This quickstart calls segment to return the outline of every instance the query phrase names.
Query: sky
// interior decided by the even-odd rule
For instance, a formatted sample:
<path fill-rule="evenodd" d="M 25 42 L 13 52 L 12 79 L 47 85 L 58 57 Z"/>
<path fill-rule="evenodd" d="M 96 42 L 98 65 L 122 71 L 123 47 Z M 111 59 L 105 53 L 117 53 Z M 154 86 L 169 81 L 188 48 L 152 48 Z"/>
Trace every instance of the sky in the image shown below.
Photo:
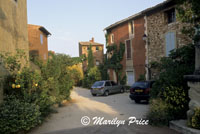
<path fill-rule="evenodd" d="M 48 39 L 48 49 L 56 52 L 57 53 L 62 53 L 67 54 L 73 57 L 79 56 L 78 42 L 83 41 L 89 41 L 93 36 L 95 41 L 96 42 L 105 44 L 105 37 L 103 29 L 110 25 L 114 23 L 137 13 L 145 9 L 157 5 L 165 0 L 27 0 L 28 18 L 28 24 L 40 25 L 45 27 L 52 35 Z"/>

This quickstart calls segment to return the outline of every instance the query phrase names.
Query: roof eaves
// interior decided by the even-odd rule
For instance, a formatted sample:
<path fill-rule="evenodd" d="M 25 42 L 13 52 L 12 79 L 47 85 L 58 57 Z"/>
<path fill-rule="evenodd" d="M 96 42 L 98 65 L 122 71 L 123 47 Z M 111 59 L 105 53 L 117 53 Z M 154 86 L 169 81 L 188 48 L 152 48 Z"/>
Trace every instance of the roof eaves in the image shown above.
<path fill-rule="evenodd" d="M 140 12 L 129 17 L 119 21 L 113 24 L 112 24 L 104 29 L 103 31 L 108 30 L 117 26 L 128 21 L 132 19 L 134 19 L 141 16 L 144 16 L 149 13 L 157 9 L 161 9 L 166 5 L 170 3 L 174 3 L 174 1 L 172 0 L 165 0 L 165 1 L 154 6 L 146 9 Z"/>
<path fill-rule="evenodd" d="M 51 34 L 47 29 L 42 26 L 38 29 L 40 30 L 48 36 L 48 35 L 52 35 Z"/>

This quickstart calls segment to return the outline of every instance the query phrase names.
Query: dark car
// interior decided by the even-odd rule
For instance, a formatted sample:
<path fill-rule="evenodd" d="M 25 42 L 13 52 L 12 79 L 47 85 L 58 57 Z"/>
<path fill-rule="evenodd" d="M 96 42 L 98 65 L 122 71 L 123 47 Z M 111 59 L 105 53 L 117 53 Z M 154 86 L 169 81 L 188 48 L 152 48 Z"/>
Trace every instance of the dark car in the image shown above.
<path fill-rule="evenodd" d="M 119 92 L 123 93 L 124 91 L 124 87 L 121 85 L 116 84 L 114 81 L 106 80 L 102 81 L 97 81 L 92 85 L 91 90 L 91 94 L 94 96 L 99 95 L 103 95 L 108 96 L 110 94 L 115 93 L 119 93 Z"/>
<path fill-rule="evenodd" d="M 136 103 L 140 103 L 141 100 L 144 100 L 149 101 L 150 96 L 149 94 L 151 89 L 154 82 L 155 81 L 138 81 L 140 82 L 136 82 L 131 86 L 130 90 L 130 94 L 129 96 L 133 101 L 134 99 Z"/>

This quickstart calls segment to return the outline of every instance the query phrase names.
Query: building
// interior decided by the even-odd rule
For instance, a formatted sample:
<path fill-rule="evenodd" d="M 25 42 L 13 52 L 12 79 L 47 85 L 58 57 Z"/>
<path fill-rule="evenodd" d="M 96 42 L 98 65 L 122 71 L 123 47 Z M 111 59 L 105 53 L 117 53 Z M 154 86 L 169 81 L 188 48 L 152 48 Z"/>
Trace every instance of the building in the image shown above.
<path fill-rule="evenodd" d="M 187 24 L 185 24 L 177 20 L 177 12 L 176 5 L 175 1 L 171 0 L 167 0 L 151 8 L 144 10 L 143 13 L 146 17 L 146 24 L 147 26 L 146 31 L 144 36 L 146 37 L 146 64 L 149 65 L 149 63 L 153 62 L 154 61 L 158 61 L 162 58 L 160 57 L 165 57 L 169 56 L 171 50 L 176 49 L 174 48 L 179 48 L 184 45 L 186 45 L 191 42 L 191 39 L 182 33 L 182 30 L 184 26 L 190 26 Z M 155 78 L 156 74 L 152 69 L 150 74 L 149 70 L 147 68 L 147 77 L 152 78 L 150 77 Z M 149 67 L 150 70 L 150 65 Z"/>
<path fill-rule="evenodd" d="M 191 40 L 181 32 L 184 26 L 188 26 L 177 20 L 176 15 L 177 12 L 176 7 L 176 2 L 172 0 L 168 0 L 155 6 L 142 11 L 141 12 L 124 19 L 113 24 L 104 29 L 108 37 L 108 45 L 116 44 L 117 46 L 121 42 L 125 44 L 126 50 L 124 57 L 121 63 L 123 65 L 122 74 L 127 76 L 127 84 L 130 85 L 136 81 L 137 81 L 140 76 L 145 74 L 146 79 L 150 79 L 156 75 L 151 69 L 150 63 L 154 61 L 159 61 L 163 57 L 168 56 L 171 50 L 178 48 L 189 43 Z M 111 80 L 116 80 L 116 75 L 113 70 L 109 70 L 108 72 Z"/>
<path fill-rule="evenodd" d="M 36 58 L 34 57 L 40 57 L 38 58 L 44 61 L 47 61 L 48 59 L 48 37 L 52 34 L 49 31 L 42 26 L 34 25 L 30 25 L 29 23 L 28 27 L 28 31 L 29 47 L 29 53 L 30 57 Z"/>
<path fill-rule="evenodd" d="M 93 39 L 87 42 L 79 42 L 79 57 L 83 56 L 81 55 L 86 55 L 84 56 L 88 57 L 88 51 L 90 46 L 90 44 L 92 49 L 94 60 L 94 65 L 98 66 L 99 64 L 103 63 L 104 53 L 104 45 L 96 42 L 94 42 L 94 38 L 91 38 Z M 86 71 L 87 69 L 88 62 L 86 61 L 84 61 L 83 64 L 83 71 Z"/>
<path fill-rule="evenodd" d="M 123 64 L 122 74 L 123 76 L 126 75 L 127 81 L 127 85 L 131 85 L 136 81 L 138 80 L 140 76 L 145 74 L 145 43 L 143 40 L 143 36 L 145 33 L 145 18 L 144 16 L 140 14 L 136 14 L 113 24 L 109 26 L 104 29 L 105 30 L 108 37 L 108 41 L 107 45 L 111 45 L 116 44 L 119 49 L 120 42 L 124 43 L 125 45 L 125 53 L 123 59 L 121 62 L 122 66 Z M 108 71 L 110 79 L 116 81 L 117 81 L 116 74 L 114 70 L 110 69 Z"/>
<path fill-rule="evenodd" d="M 25 0 L 0 0 L 0 46 L 0 53 L 6 53 L 8 52 L 12 54 L 15 54 L 17 49 L 20 49 L 24 51 L 25 53 L 25 55 L 28 59 L 28 54 L 29 50 L 28 45 L 28 41 L 27 22 L 27 1 Z M 6 71 L 5 70 L 1 64 L 0 65 L 0 81 L 1 83 L 3 79 Z M 0 103 L 2 100 L 3 90 L 1 86 L 0 89 Z M 24 65 L 23 63 L 26 61 L 22 61 L 22 65 Z"/>

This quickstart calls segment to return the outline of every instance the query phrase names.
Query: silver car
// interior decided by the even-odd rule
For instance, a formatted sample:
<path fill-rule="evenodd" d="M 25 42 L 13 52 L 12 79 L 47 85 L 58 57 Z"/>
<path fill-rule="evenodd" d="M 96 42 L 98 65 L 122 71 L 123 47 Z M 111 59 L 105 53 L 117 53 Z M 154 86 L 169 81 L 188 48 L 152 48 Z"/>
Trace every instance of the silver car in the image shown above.
<path fill-rule="evenodd" d="M 92 85 L 91 90 L 91 94 L 94 96 L 99 95 L 103 95 L 108 96 L 109 94 L 116 93 L 123 93 L 124 91 L 124 87 L 121 85 L 116 84 L 114 81 L 106 80 L 104 81 L 97 81 Z"/>

